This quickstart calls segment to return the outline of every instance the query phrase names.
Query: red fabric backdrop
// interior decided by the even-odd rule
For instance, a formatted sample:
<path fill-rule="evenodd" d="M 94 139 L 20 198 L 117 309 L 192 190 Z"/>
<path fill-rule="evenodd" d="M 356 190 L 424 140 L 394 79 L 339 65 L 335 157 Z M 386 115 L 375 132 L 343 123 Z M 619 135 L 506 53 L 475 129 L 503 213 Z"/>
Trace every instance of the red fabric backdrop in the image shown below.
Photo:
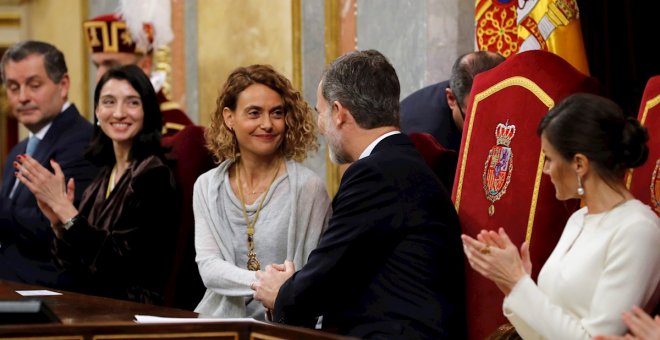
<path fill-rule="evenodd" d="M 452 194 L 464 234 L 474 236 L 482 229 L 504 228 L 518 246 L 527 238 L 531 238 L 531 251 L 534 273 L 538 272 L 558 240 L 566 220 L 578 206 L 578 201 L 562 202 L 556 200 L 554 188 L 548 177 L 542 175 L 543 157 L 536 129 L 540 120 L 552 106 L 568 95 L 577 92 L 596 93 L 598 85 L 595 80 L 580 73 L 560 57 L 542 50 L 534 50 L 513 55 L 496 68 L 480 74 L 475 78 L 470 98 L 454 186 Z M 468 267 L 466 271 L 466 298 L 470 339 L 483 339 L 501 324 L 506 322 L 501 309 L 503 295 L 492 282 L 485 279 Z M 491 149 L 497 145 L 495 131 L 498 123 L 515 125 L 515 133 L 509 145 L 512 156 L 509 162 L 510 181 L 500 199 L 494 202 L 494 215 L 489 214 L 490 201 L 486 198 L 484 187 L 485 163 Z"/>

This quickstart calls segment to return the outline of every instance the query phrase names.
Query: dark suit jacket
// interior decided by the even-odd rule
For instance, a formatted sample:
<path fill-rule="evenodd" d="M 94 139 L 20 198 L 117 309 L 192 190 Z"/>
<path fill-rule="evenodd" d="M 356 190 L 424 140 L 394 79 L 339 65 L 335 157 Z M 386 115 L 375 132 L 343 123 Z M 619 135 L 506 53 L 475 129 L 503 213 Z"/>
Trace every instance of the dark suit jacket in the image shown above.
<path fill-rule="evenodd" d="M 445 90 L 449 85 L 449 81 L 444 81 L 423 88 L 411 94 L 400 103 L 400 124 L 402 132 L 408 134 L 415 132 L 423 132 L 430 133 L 444 147 L 458 152 L 460 148 L 462 133 L 456 125 L 452 117 L 452 112 L 447 103 Z"/>
<path fill-rule="evenodd" d="M 38 208 L 34 196 L 27 187 L 19 183 L 12 199 L 8 198 L 16 180 L 12 163 L 17 155 L 25 153 L 27 142 L 26 138 L 12 149 L 5 163 L 3 176 L 3 185 L 0 192 L 0 279 L 5 279 L 32 284 L 37 284 L 55 288 L 71 288 L 71 280 L 57 268 L 52 260 L 51 248 L 54 236 L 48 221 Z M 75 203 L 80 200 L 82 193 L 97 173 L 97 168 L 84 159 L 83 153 L 90 141 L 92 133 L 92 125 L 80 115 L 74 104 L 57 115 L 47 133 L 32 156 L 52 172 L 49 160 L 54 159 L 59 163 L 67 179 L 73 177 L 75 181 Z"/>
<path fill-rule="evenodd" d="M 311 253 L 307 264 L 286 282 L 280 289 L 275 303 L 274 320 L 282 323 L 310 326 L 309 317 L 323 315 L 323 328 L 362 338 L 414 338 L 461 339 L 465 337 L 463 257 L 458 219 L 448 194 L 425 163 L 406 134 L 397 134 L 386 138 L 379 143 L 370 156 L 354 162 L 343 175 L 339 190 L 333 201 L 333 214 L 316 250 Z"/>

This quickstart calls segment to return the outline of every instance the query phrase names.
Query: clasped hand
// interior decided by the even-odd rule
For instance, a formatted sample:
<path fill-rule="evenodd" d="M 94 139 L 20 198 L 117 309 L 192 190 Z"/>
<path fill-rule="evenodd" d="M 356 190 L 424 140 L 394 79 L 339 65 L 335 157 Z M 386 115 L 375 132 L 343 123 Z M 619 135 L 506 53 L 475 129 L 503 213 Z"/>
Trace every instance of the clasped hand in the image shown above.
<path fill-rule="evenodd" d="M 504 294 L 508 295 L 518 281 L 526 275 L 530 275 L 532 267 L 529 251 L 529 243 L 525 241 L 522 245 L 519 253 L 517 248 L 509 238 L 503 228 L 500 228 L 498 232 L 483 230 L 478 234 L 476 239 L 464 234 L 461 236 L 464 252 L 468 260 L 471 267 L 485 277 L 493 281 Z"/>
<path fill-rule="evenodd" d="M 275 264 L 267 265 L 264 271 L 257 271 L 256 276 L 257 280 L 251 284 L 251 288 L 255 290 L 254 299 L 261 302 L 267 309 L 272 310 L 278 293 L 280 288 L 295 272 L 295 266 L 292 261 L 287 260 L 282 264 Z"/>
<path fill-rule="evenodd" d="M 55 161 L 51 159 L 50 163 L 55 173 L 52 173 L 33 158 L 27 155 L 19 155 L 13 164 L 16 170 L 15 174 L 18 180 L 22 183 L 33 193 L 42 212 L 49 220 L 54 231 L 58 237 L 62 234 L 61 226 L 62 222 L 76 215 L 77 211 L 73 205 L 75 184 L 73 178 L 69 179 L 68 183 L 65 183 L 65 178 L 60 165 Z"/>

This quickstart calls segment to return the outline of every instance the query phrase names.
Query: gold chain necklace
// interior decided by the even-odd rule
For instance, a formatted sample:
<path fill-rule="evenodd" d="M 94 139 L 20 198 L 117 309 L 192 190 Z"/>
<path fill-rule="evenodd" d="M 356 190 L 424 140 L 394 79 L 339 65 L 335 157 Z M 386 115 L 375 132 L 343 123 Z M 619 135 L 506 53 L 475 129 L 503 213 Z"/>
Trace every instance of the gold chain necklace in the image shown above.
<path fill-rule="evenodd" d="M 240 177 L 240 158 L 236 165 L 236 173 L 238 190 L 241 202 L 243 215 L 247 226 L 248 259 L 247 264 L 247 270 L 256 271 L 260 270 L 260 264 L 257 258 L 254 249 L 254 227 L 257 221 L 263 204 L 270 188 L 278 174 L 281 160 L 277 164 L 272 178 L 264 193 L 256 211 L 254 219 L 250 221 L 247 214 L 246 206 L 242 190 L 242 185 Z"/>

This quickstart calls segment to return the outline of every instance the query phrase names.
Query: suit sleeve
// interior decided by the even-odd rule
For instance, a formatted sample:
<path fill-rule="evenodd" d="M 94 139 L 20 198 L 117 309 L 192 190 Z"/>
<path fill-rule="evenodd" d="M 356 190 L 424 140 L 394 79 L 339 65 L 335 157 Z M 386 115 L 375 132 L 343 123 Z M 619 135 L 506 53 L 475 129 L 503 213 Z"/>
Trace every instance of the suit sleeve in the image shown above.
<path fill-rule="evenodd" d="M 23 192 L 19 197 L 15 197 L 16 202 L 4 197 L 0 199 L 0 220 L 3 227 L 11 228 L 10 232 L 23 243 L 38 247 L 49 247 L 53 238 L 53 232 L 48 221 L 43 215 L 37 205 L 34 196 L 27 188 L 23 188 Z M 80 139 L 65 143 L 61 147 L 57 147 L 48 157 L 57 161 L 61 167 L 66 179 L 75 178 L 76 189 L 74 199 L 74 206 L 78 204 L 86 187 L 90 184 L 97 171 L 96 167 L 83 158 L 83 150 L 89 139 L 79 138 Z M 13 168 L 12 163 L 13 159 L 8 159 L 5 166 Z M 47 161 L 45 167 L 52 172 L 52 168 Z"/>
<path fill-rule="evenodd" d="M 309 325 L 313 317 L 321 315 L 335 307 L 337 302 L 351 300 L 346 296 L 366 289 L 373 274 L 372 270 L 379 267 L 378 263 L 384 261 L 385 253 L 391 249 L 396 227 L 404 217 L 396 202 L 399 190 L 392 185 L 374 168 L 364 163 L 355 163 L 346 171 L 340 190 L 335 198 L 333 209 L 333 214 L 317 248 L 310 254 L 307 264 L 290 278 L 280 289 L 275 303 L 274 314 L 274 321 L 295 325 Z M 334 298 L 341 295 L 341 299 Z"/>

